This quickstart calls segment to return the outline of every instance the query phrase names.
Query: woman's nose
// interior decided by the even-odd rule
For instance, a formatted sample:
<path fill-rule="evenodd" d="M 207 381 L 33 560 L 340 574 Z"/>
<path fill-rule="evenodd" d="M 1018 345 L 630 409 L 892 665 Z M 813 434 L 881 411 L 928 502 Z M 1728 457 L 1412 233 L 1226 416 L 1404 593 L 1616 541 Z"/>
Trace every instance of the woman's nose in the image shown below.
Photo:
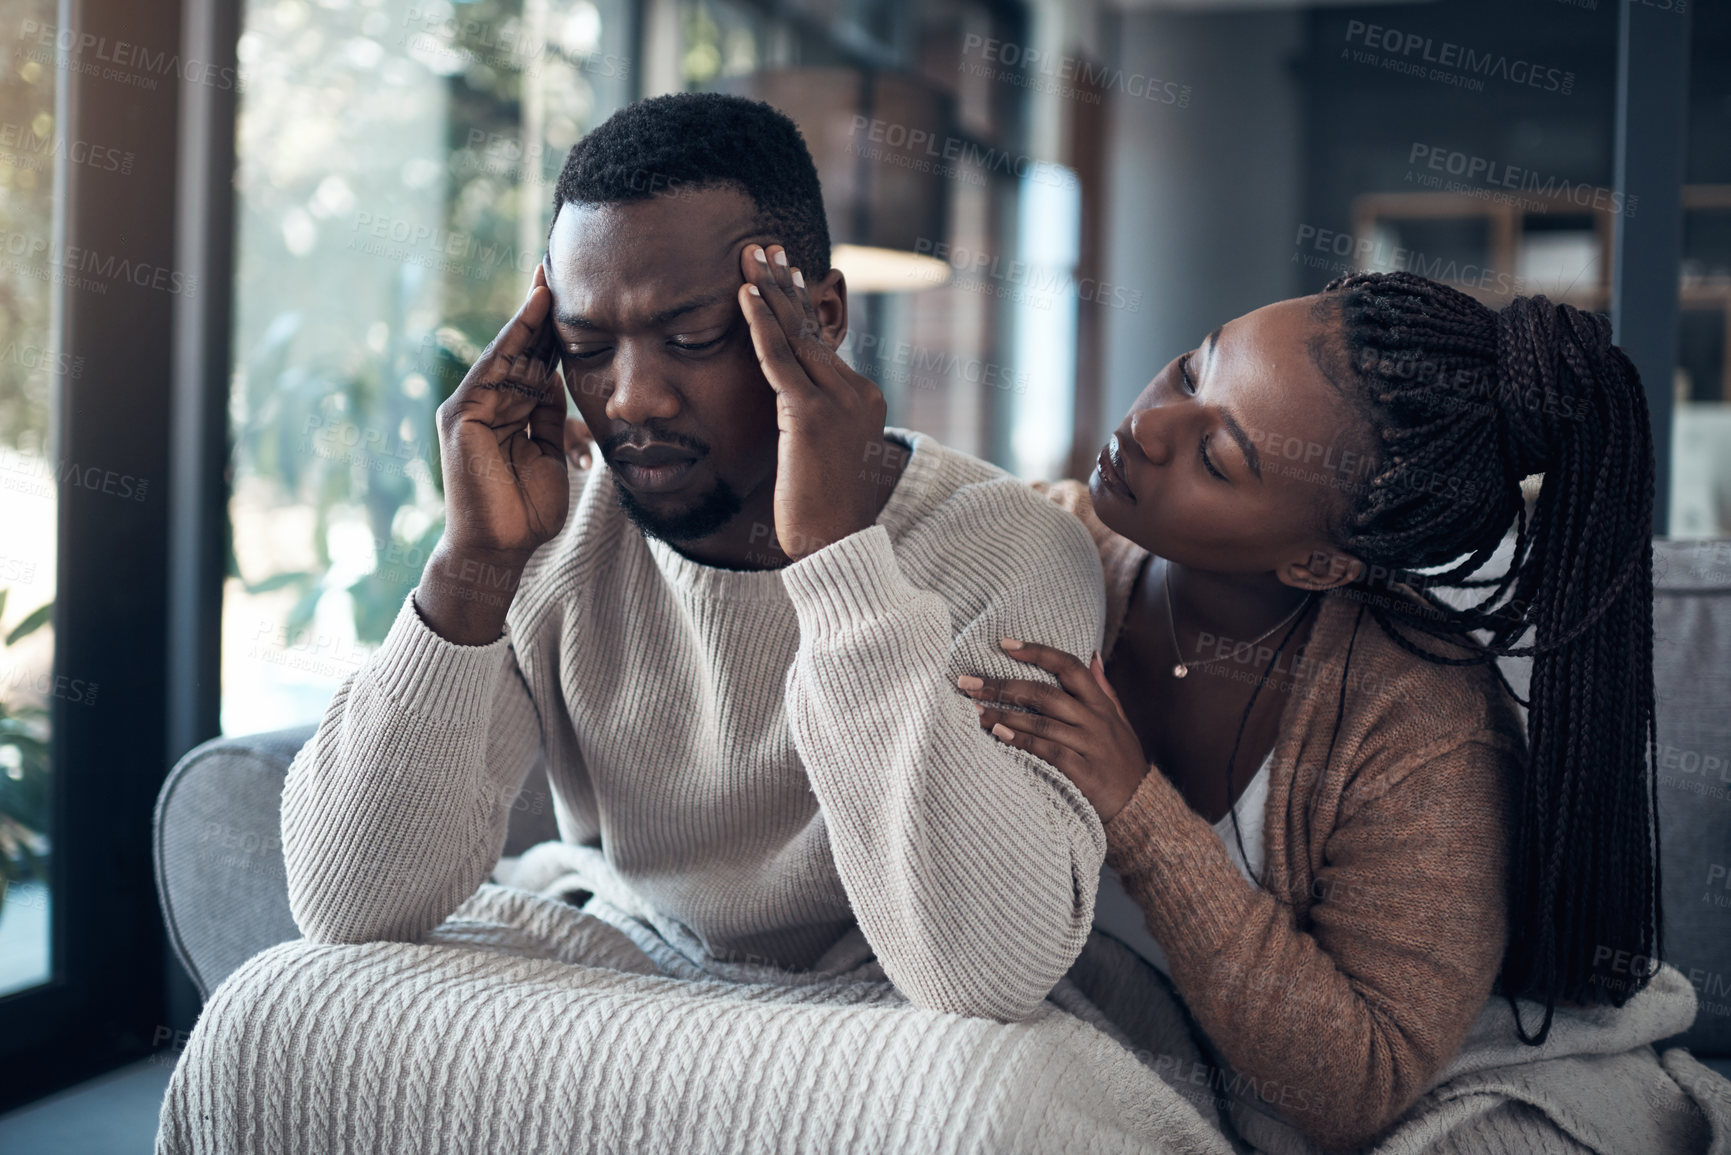
<path fill-rule="evenodd" d="M 1161 406 L 1151 406 L 1133 413 L 1129 423 L 1131 435 L 1142 452 L 1152 463 L 1163 465 L 1170 461 L 1173 455 L 1174 415 Z"/>

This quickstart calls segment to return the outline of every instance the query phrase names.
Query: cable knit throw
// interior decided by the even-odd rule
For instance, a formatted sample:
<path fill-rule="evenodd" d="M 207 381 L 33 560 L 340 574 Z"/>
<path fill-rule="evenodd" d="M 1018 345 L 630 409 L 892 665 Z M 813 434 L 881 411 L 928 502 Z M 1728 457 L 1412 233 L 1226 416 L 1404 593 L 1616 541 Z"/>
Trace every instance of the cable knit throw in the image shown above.
<path fill-rule="evenodd" d="M 282 945 L 254 957 L 215 991 L 176 1071 L 163 1112 L 158 1152 L 462 1155 L 569 1152 L 1127 1152 L 1162 1150 L 1228 1155 L 1232 1148 L 1188 1100 L 1165 1084 L 1067 978 L 1029 1020 L 1007 1024 L 913 1007 L 869 962 L 845 974 L 750 983 L 664 977 L 633 941 L 602 918 L 560 902 L 489 884 L 421 944 Z M 1145 964 L 1112 942 L 1096 939 L 1084 956 L 1108 987 Z M 1197 1060 L 1173 1003 L 1159 1028 L 1180 1044 L 1185 1068 Z"/>
<path fill-rule="evenodd" d="M 1030 1019 L 1007 1024 L 913 1007 L 869 960 L 834 973 L 738 972 L 732 982 L 709 976 L 599 894 L 585 906 L 488 884 L 421 942 L 336 945 L 288 942 L 254 957 L 215 991 L 179 1062 L 163 1106 L 157 1155 L 543 1155 L 547 1153 L 870 1152 L 1159 1152 L 1228 1154 L 1221 1114 L 1261 1152 L 1316 1155 L 1250 1082 L 1211 1067 L 1189 1036 L 1181 1007 L 1155 971 L 1111 938 L 1093 934 L 1074 968 Z M 1677 1049 L 1656 1057 L 1650 1044 L 1694 1017 L 1694 990 L 1670 967 L 1622 1010 L 1560 1011 L 1552 1039 L 1536 1053 L 1515 1041 L 1505 1005 L 1490 1003 L 1440 1086 L 1421 1099 L 1375 1148 L 1376 1155 L 1731 1152 L 1731 1085 Z"/>

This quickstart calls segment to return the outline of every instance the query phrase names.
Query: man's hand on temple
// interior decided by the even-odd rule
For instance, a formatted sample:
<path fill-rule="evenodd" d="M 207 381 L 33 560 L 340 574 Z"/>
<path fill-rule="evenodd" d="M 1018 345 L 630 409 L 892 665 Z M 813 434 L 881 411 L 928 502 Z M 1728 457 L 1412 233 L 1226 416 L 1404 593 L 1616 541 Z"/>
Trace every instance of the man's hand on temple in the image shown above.
<path fill-rule="evenodd" d="M 417 609 L 432 630 L 456 644 L 485 645 L 499 637 L 524 564 L 537 548 L 557 534 L 567 518 L 569 501 L 565 400 L 557 365 L 557 340 L 550 320 L 551 300 L 543 269 L 538 265 L 527 300 L 471 368 L 456 391 L 438 410 L 446 515 L 445 531 L 429 562 L 415 597 Z"/>
<path fill-rule="evenodd" d="M 778 454 L 774 501 L 775 536 L 783 551 L 794 561 L 872 525 L 883 503 L 877 482 L 866 467 L 872 447 L 882 446 L 887 405 L 877 385 L 851 368 L 824 340 L 819 320 L 799 269 L 790 268 L 784 247 L 748 245 L 741 254 L 745 282 L 738 294 L 760 366 L 777 396 Z"/>

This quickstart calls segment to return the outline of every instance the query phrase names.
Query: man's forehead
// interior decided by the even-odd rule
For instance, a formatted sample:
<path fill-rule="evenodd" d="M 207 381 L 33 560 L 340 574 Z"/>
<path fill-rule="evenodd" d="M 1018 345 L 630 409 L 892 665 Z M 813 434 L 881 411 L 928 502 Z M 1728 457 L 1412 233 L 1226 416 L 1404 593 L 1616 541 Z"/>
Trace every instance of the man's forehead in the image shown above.
<path fill-rule="evenodd" d="M 562 253 L 578 260 L 653 259 L 661 254 L 687 259 L 724 257 L 733 241 L 757 229 L 758 210 L 752 200 L 741 191 L 723 185 L 694 192 L 657 195 L 637 200 L 596 204 L 568 203 L 560 207 L 548 244 L 557 259 Z"/>
<path fill-rule="evenodd" d="M 556 323 L 564 328 L 576 330 L 626 329 L 641 326 L 657 326 L 682 321 L 709 322 L 737 310 L 734 289 L 726 287 L 714 289 L 698 287 L 640 283 L 615 293 L 579 290 L 554 300 Z"/>
<path fill-rule="evenodd" d="M 580 318 L 654 321 L 670 310 L 685 311 L 731 299 L 742 279 L 738 257 L 746 243 L 769 240 L 756 223 L 755 205 L 741 193 L 716 188 L 678 200 L 673 197 L 597 205 L 567 204 L 561 208 L 549 241 L 548 278 L 557 314 L 567 324 Z"/>

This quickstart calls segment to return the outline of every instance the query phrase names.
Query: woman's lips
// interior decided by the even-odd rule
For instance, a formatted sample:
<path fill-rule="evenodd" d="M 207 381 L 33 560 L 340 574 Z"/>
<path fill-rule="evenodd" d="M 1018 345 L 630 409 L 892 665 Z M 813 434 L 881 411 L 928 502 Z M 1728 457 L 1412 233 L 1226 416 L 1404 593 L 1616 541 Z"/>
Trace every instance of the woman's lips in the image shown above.
<path fill-rule="evenodd" d="M 1099 454 L 1097 471 L 1103 486 L 1118 496 L 1132 503 L 1137 500 L 1129 485 L 1122 468 L 1122 452 L 1119 446 L 1118 438 L 1115 434 Z"/>

